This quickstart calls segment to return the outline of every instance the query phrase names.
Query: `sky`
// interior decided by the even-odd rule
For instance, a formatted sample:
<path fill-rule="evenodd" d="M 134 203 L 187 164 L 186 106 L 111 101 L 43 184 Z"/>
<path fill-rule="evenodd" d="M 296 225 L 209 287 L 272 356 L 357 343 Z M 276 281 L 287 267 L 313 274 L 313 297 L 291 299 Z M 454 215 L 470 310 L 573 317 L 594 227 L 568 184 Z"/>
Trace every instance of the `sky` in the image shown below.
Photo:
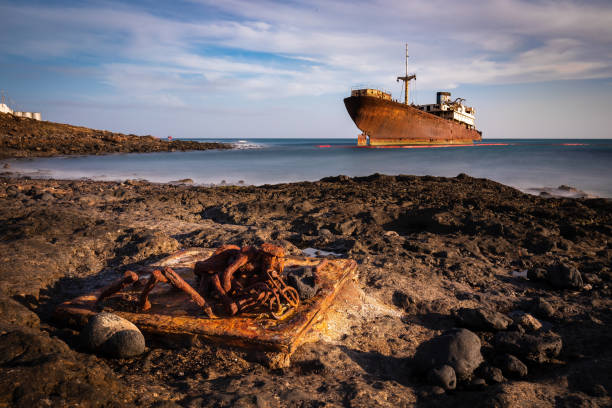
<path fill-rule="evenodd" d="M 353 87 L 372 87 L 391 91 L 395 98 L 401 98 L 401 85 L 395 78 L 404 74 L 405 43 L 409 49 L 409 70 L 418 76 L 411 84 L 411 100 L 416 103 L 434 103 L 436 91 L 447 90 L 476 108 L 476 123 L 485 138 L 612 138 L 609 103 L 612 92 L 612 2 L 608 0 L 541 1 L 511 0 L 474 1 L 420 0 L 325 0 L 303 1 L 242 0 L 106 1 L 0 1 L 0 88 L 10 96 L 13 109 L 42 112 L 43 119 L 127 133 L 196 138 L 314 137 L 319 138 L 355 138 L 359 132 L 347 114 L 342 101 Z"/>

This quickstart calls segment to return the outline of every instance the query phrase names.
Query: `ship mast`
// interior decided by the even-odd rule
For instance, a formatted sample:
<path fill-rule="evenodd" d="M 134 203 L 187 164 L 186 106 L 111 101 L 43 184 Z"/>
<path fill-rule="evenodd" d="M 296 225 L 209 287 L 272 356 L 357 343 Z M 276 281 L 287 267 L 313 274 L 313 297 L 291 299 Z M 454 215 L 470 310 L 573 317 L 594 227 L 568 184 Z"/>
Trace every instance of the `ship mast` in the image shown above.
<path fill-rule="evenodd" d="M 400 80 L 404 81 L 405 93 L 405 98 L 404 102 L 407 106 L 409 103 L 409 81 L 413 79 L 417 79 L 415 74 L 411 75 L 408 75 L 408 44 L 406 44 L 406 59 L 405 64 L 406 62 L 406 67 L 405 76 L 401 77 L 397 77 L 397 81 L 401 81 Z"/>

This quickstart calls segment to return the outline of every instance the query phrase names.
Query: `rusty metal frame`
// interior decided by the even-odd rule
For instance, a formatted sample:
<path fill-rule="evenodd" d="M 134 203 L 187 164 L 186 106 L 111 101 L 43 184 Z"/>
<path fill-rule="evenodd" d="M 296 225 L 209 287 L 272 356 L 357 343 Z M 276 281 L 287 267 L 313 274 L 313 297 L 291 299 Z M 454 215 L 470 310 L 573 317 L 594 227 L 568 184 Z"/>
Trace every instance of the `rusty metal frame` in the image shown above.
<path fill-rule="evenodd" d="M 315 278 L 320 289 L 314 297 L 300 303 L 295 313 L 280 321 L 252 314 L 244 314 L 237 316 L 211 319 L 203 315 L 185 294 L 175 291 L 167 285 L 160 285 L 149 295 L 153 306 L 148 312 L 129 311 L 124 307 L 116 306 L 123 301 L 133 301 L 136 297 L 137 288 L 123 291 L 109 298 L 103 310 L 112 312 L 132 322 L 146 334 L 164 335 L 192 335 L 207 341 L 226 345 L 291 354 L 305 340 L 306 334 L 315 324 L 323 319 L 326 311 L 347 281 L 356 279 L 357 265 L 353 260 L 347 259 L 322 260 L 317 258 L 297 257 L 288 256 L 286 260 L 285 269 L 308 267 L 315 267 Z M 101 307 L 96 302 L 100 289 L 63 303 L 56 308 L 55 317 L 68 325 L 83 326 L 90 316 L 99 312 Z M 143 267 L 136 271 L 140 275 L 148 274 L 155 268 L 170 266 L 185 279 L 189 281 L 193 280 L 192 268 L 195 262 L 209 257 L 214 249 L 202 248 L 190 248 L 176 253 L 154 264 Z"/>

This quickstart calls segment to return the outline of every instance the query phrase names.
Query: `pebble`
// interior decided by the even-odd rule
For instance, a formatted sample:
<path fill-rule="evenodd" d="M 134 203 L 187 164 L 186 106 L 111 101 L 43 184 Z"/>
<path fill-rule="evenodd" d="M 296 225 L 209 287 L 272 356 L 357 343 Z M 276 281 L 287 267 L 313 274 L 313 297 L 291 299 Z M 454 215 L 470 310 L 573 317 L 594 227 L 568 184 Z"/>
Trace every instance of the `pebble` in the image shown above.
<path fill-rule="evenodd" d="M 511 314 L 511 316 L 515 324 L 519 324 L 527 331 L 536 331 L 542 329 L 542 323 L 530 314 L 520 311 L 518 311 Z"/>
<path fill-rule="evenodd" d="M 442 367 L 432 369 L 428 374 L 428 381 L 432 384 L 439 386 L 447 390 L 452 390 L 456 388 L 456 375 L 454 370 L 451 366 L 447 365 L 440 366 Z"/>
<path fill-rule="evenodd" d="M 93 316 L 89 319 L 88 323 L 81 333 L 81 339 L 84 347 L 93 352 L 104 354 L 110 357 L 121 358 L 136 356 L 143 353 L 145 348 L 145 342 L 144 337 L 138 328 L 132 323 L 112 313 L 100 313 Z"/>
<path fill-rule="evenodd" d="M 491 384 L 496 383 L 502 383 L 505 379 L 501 369 L 487 365 L 485 365 L 480 372 L 481 372 L 481 376 L 485 379 L 487 383 Z"/>
<path fill-rule="evenodd" d="M 531 312 L 537 316 L 546 319 L 553 317 L 555 313 L 554 307 L 547 301 L 540 297 L 535 299 L 531 308 Z"/>
<path fill-rule="evenodd" d="M 481 378 L 475 378 L 469 383 L 469 387 L 476 390 L 480 390 L 485 388 L 486 386 L 487 385 L 485 380 Z"/>
<path fill-rule="evenodd" d="M 48 193 L 44 193 L 37 198 L 43 201 L 50 201 L 54 199 L 54 196 Z"/>
<path fill-rule="evenodd" d="M 502 358 L 500 363 L 503 373 L 507 376 L 513 378 L 521 378 L 527 376 L 528 372 L 528 368 L 523 362 L 513 355 L 509 354 L 505 354 Z"/>
<path fill-rule="evenodd" d="M 443 387 L 437 386 L 435 386 L 431 388 L 431 394 L 434 395 L 441 395 L 445 393 L 445 389 Z"/>
<path fill-rule="evenodd" d="M 598 397 L 606 397 L 607 395 L 607 391 L 605 387 L 601 384 L 596 384 L 592 387 L 591 392 L 591 394 Z"/>

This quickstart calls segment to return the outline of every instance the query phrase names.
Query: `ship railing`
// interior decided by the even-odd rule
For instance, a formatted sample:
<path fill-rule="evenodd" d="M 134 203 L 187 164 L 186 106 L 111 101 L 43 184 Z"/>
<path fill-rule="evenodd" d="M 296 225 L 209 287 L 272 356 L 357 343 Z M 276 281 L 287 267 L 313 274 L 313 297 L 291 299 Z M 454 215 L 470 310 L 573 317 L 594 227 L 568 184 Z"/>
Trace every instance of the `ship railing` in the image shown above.
<path fill-rule="evenodd" d="M 351 91 L 364 89 L 373 89 L 378 90 L 385 93 L 389 94 L 393 93 L 389 90 L 374 86 L 370 86 L 367 84 L 358 84 L 350 87 L 350 89 Z"/>

